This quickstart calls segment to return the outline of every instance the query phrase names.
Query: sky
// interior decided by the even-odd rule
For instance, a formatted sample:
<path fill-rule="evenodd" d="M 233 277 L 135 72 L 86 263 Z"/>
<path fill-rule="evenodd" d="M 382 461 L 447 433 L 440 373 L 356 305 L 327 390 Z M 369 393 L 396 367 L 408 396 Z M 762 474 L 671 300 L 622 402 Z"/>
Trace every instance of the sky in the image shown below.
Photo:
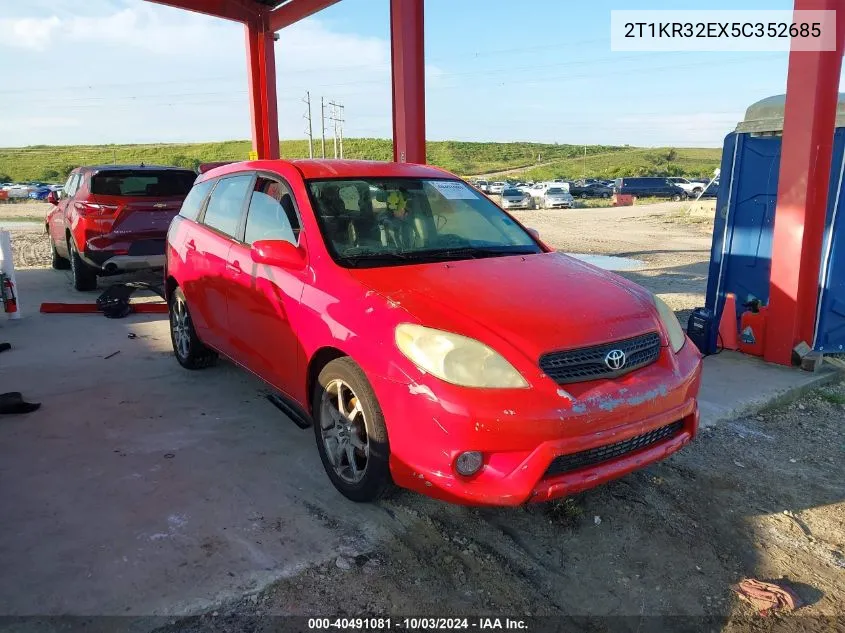
<path fill-rule="evenodd" d="M 427 138 L 431 140 L 518 141 L 649 146 L 719 146 L 753 101 L 785 91 L 787 53 L 611 52 L 610 10 L 632 8 L 629 0 L 425 0 Z M 211 141 L 249 138 L 249 112 L 243 26 L 236 23 L 138 0 L 0 0 L 0 146 Z M 391 137 L 389 0 L 342 0 L 335 5 L 280 32 L 275 48 L 281 138 L 306 138 L 305 96 L 310 90 L 315 137 L 319 136 L 320 97 L 344 104 L 344 137 Z M 707 9 L 791 9 L 791 0 L 710 0 Z M 639 9 L 698 9 L 700 0 L 640 0 Z"/>

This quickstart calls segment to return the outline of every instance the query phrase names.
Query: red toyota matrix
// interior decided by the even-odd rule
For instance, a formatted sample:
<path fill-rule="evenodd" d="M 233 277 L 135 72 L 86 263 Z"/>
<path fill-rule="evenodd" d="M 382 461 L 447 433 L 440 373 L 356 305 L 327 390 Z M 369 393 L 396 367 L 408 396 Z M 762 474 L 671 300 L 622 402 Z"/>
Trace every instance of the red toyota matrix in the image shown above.
<path fill-rule="evenodd" d="M 506 506 L 548 500 L 587 489 L 666 457 L 691 441 L 697 430 L 701 358 L 669 308 L 647 290 L 620 277 L 551 250 L 508 214 L 453 174 L 429 166 L 359 161 L 273 161 L 238 162 L 201 174 L 168 231 L 165 275 L 173 346 L 177 361 L 189 370 L 207 367 L 221 353 L 264 379 L 277 395 L 276 402 L 299 426 L 313 425 L 319 454 L 329 478 L 342 494 L 356 501 L 374 500 L 392 483 L 452 502 Z"/>

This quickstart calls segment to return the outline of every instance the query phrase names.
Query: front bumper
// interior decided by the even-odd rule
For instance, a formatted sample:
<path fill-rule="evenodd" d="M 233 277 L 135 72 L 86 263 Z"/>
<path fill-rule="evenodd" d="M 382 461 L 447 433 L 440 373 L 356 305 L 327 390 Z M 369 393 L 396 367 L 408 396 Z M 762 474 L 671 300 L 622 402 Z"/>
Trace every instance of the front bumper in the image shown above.
<path fill-rule="evenodd" d="M 532 200 L 525 200 L 518 202 L 511 202 L 503 200 L 502 203 L 502 208 L 507 209 L 530 209 L 533 205 Z"/>
<path fill-rule="evenodd" d="M 699 389 L 701 369 L 700 355 L 689 340 L 677 356 L 664 347 L 657 363 L 618 378 L 580 384 L 581 394 L 576 398 L 553 383 L 520 390 L 490 390 L 459 388 L 427 376 L 425 383 L 404 383 L 385 378 L 373 378 L 372 382 L 387 422 L 391 454 L 391 473 L 396 484 L 448 502 L 477 505 L 519 505 L 528 502 L 547 501 L 594 487 L 668 456 L 690 442 L 697 433 L 699 416 L 696 398 Z M 613 444 L 634 438 L 680 421 L 682 426 L 675 434 L 647 446 L 592 465 L 555 475 L 545 475 L 555 458 Z M 473 477 L 460 476 L 453 467 L 459 453 L 474 450 L 484 453 L 484 467 Z"/>
<path fill-rule="evenodd" d="M 571 208 L 574 202 L 570 201 L 547 201 L 545 206 L 548 208 Z"/>

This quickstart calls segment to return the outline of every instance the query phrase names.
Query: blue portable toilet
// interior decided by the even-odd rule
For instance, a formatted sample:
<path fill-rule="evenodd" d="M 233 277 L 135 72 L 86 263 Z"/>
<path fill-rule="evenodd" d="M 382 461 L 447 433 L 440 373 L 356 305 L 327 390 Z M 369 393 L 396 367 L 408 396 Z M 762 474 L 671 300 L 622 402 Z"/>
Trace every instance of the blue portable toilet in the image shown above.
<path fill-rule="evenodd" d="M 706 300 L 706 305 L 720 322 L 726 293 L 734 293 L 737 298 L 737 320 L 744 309 L 743 304 L 755 298 L 768 304 L 773 232 L 780 160 L 785 94 L 762 99 L 748 108 L 744 120 L 724 140 Z M 815 350 L 827 353 L 845 353 L 845 232 L 843 228 L 845 199 L 843 176 L 845 172 L 845 94 L 839 94 L 825 233 L 819 279 L 819 293 L 814 342 L 807 341 Z M 715 327 L 707 351 L 715 351 L 717 346 Z"/>

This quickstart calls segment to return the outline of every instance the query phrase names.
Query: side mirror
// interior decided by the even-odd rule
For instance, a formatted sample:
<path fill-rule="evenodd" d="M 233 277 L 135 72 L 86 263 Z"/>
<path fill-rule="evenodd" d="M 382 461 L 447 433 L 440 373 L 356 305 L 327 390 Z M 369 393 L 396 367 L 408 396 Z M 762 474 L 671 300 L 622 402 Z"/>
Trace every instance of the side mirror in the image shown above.
<path fill-rule="evenodd" d="M 539 241 L 540 239 L 540 234 L 538 230 L 534 228 L 527 228 L 527 230 L 535 239 Z"/>
<path fill-rule="evenodd" d="M 59 201 L 59 197 L 56 191 L 50 191 L 47 196 L 46 199 L 47 202 L 54 205 L 57 205 Z"/>
<path fill-rule="evenodd" d="M 253 243 L 251 250 L 251 258 L 255 263 L 284 268 L 289 269 L 303 269 L 306 263 L 306 256 L 305 249 L 301 246 L 298 247 L 288 241 L 282 240 L 260 240 Z"/>

